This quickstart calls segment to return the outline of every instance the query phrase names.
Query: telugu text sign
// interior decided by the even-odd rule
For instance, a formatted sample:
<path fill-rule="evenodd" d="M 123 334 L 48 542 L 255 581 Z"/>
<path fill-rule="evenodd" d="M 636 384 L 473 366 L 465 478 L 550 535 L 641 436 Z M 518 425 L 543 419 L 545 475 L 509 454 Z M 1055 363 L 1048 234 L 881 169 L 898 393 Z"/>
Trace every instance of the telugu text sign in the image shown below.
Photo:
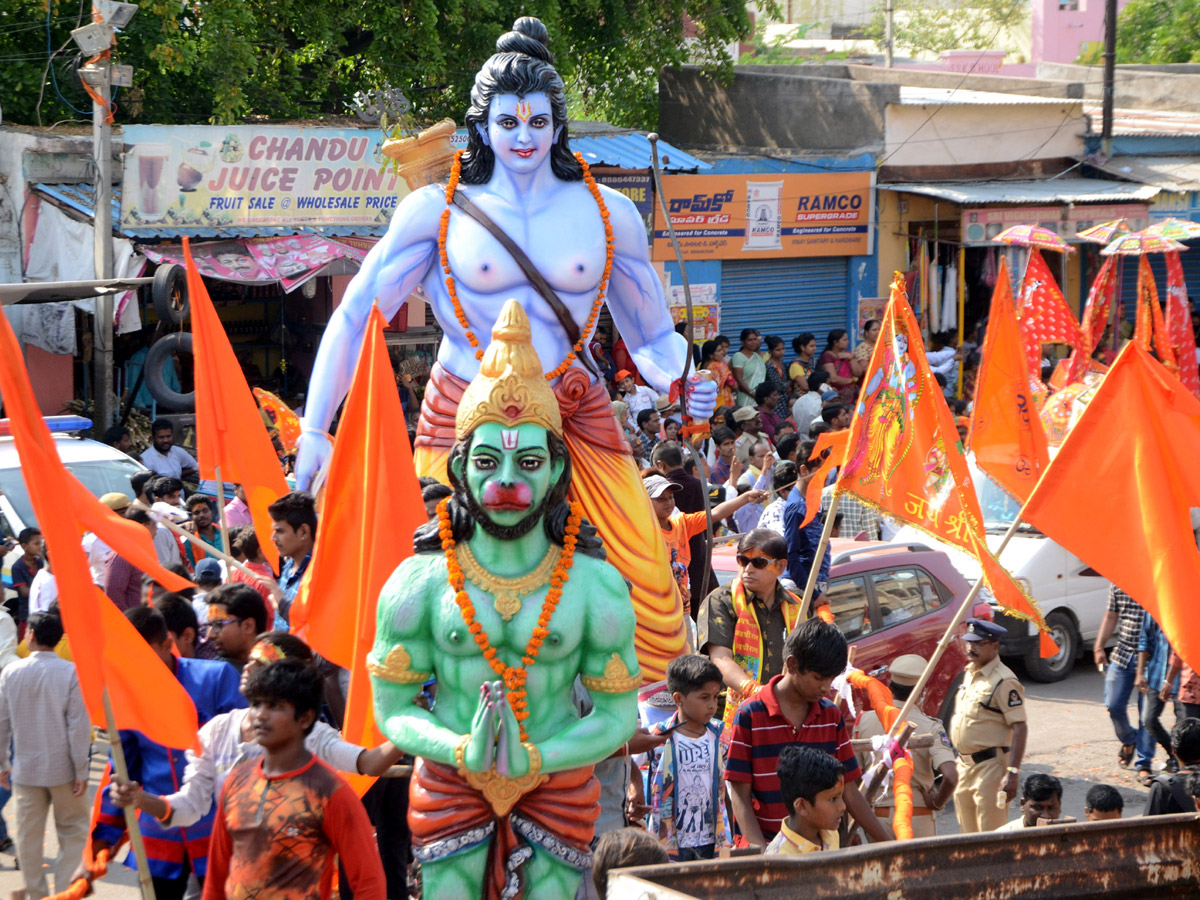
<path fill-rule="evenodd" d="M 271 126 L 209 127 L 126 126 L 123 133 L 128 146 L 122 195 L 121 223 L 124 228 L 145 228 L 160 224 L 178 228 L 313 225 L 385 225 L 409 187 L 391 171 L 382 173 L 381 132 L 368 130 Z"/>
<path fill-rule="evenodd" d="M 870 172 L 826 174 L 789 174 L 693 175 L 665 176 L 662 185 L 683 256 L 688 259 L 735 259 L 859 255 L 872 253 L 874 174 Z M 662 210 L 656 206 L 653 239 L 653 259 L 662 260 L 675 258 Z"/>

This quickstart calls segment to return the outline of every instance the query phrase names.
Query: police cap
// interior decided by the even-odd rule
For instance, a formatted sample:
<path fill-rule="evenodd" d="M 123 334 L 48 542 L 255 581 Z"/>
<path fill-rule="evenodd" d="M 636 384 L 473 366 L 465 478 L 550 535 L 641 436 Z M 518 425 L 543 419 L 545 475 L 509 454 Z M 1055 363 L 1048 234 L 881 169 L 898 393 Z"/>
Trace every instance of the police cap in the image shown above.
<path fill-rule="evenodd" d="M 962 636 L 965 641 L 997 641 L 1006 634 L 1006 630 L 1003 626 L 984 620 L 972 618 L 966 620 L 967 628 L 966 633 Z"/>

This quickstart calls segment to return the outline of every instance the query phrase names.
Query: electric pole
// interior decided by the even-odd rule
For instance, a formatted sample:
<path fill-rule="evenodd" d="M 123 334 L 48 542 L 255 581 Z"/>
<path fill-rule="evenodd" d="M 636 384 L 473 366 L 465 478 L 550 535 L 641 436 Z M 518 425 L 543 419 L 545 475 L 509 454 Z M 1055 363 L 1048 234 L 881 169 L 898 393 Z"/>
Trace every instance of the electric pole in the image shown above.
<path fill-rule="evenodd" d="M 111 218 L 112 184 L 112 155 L 111 138 L 112 110 L 111 97 L 114 84 L 128 86 L 132 83 L 132 69 L 127 66 L 112 66 L 111 51 L 116 41 L 116 29 L 126 25 L 138 8 L 135 4 L 101 0 L 96 0 L 93 7 L 93 23 L 71 31 L 72 38 L 84 52 L 96 54 L 79 71 L 79 75 L 93 102 L 93 156 L 95 164 L 94 252 L 94 277 L 98 280 L 113 278 L 113 224 Z M 114 396 L 113 326 L 114 308 L 111 292 L 96 297 L 93 320 L 93 423 L 101 433 L 115 421 Z"/>
<path fill-rule="evenodd" d="M 885 0 L 885 68 L 892 68 L 894 64 L 894 0 Z"/>
<path fill-rule="evenodd" d="M 1117 0 L 1106 0 L 1105 13 L 1105 38 L 1103 78 L 1103 112 L 1101 152 L 1106 159 L 1111 157 L 1112 147 L 1116 39 L 1117 19 Z"/>

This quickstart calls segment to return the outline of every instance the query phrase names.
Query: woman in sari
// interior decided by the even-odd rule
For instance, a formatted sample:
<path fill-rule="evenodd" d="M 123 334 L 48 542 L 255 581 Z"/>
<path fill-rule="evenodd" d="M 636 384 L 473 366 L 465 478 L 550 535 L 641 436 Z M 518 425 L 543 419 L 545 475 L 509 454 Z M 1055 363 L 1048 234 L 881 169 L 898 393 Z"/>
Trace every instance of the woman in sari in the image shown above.
<path fill-rule="evenodd" d="M 852 354 L 851 367 L 853 373 L 860 383 L 869 365 L 880 331 L 880 323 L 875 320 L 869 320 L 863 324 L 863 340 L 857 345 Z"/>
<path fill-rule="evenodd" d="M 802 396 L 809 391 L 807 380 L 817 366 L 817 340 L 814 334 L 810 332 L 803 332 L 793 339 L 792 346 L 796 356 L 789 366 L 788 375 L 793 387 L 792 392 L 795 397 Z"/>
<path fill-rule="evenodd" d="M 705 342 L 702 348 L 700 368 L 709 371 L 718 389 L 716 404 L 717 408 L 734 405 L 735 399 L 736 382 L 726 358 L 729 346 L 728 340 L 720 336 Z"/>
<path fill-rule="evenodd" d="M 785 365 L 783 361 L 786 351 L 786 345 L 782 337 L 770 334 L 764 341 L 768 352 L 766 363 L 766 376 L 763 383 L 770 385 L 778 391 L 779 398 L 774 409 L 775 414 L 781 422 L 790 416 L 791 394 L 791 385 L 786 373 Z"/>
<path fill-rule="evenodd" d="M 858 391 L 858 380 L 855 376 L 851 364 L 853 355 L 849 350 L 849 335 L 845 329 L 833 329 L 829 334 L 826 347 L 819 359 L 819 364 L 830 376 L 829 382 L 838 393 L 840 402 L 851 404 L 855 401 Z"/>

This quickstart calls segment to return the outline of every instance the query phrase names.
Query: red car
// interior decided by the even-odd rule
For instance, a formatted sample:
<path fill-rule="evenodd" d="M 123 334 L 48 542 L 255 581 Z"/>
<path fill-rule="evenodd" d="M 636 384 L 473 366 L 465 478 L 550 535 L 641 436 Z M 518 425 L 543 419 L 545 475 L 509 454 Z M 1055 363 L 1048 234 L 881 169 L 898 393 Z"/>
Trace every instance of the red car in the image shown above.
<path fill-rule="evenodd" d="M 855 651 L 854 664 L 885 683 L 890 682 L 889 668 L 892 659 L 911 652 L 929 659 L 970 589 L 945 553 L 918 543 L 897 544 L 835 539 L 831 541 L 832 556 L 828 594 L 835 621 Z M 958 640 L 954 641 L 943 655 L 925 689 L 920 705 L 922 710 L 948 724 L 967 660 Z M 713 572 L 722 585 L 737 575 L 735 545 L 724 545 L 713 550 Z M 986 602 L 976 602 L 971 616 L 990 620 L 993 616 Z"/>

